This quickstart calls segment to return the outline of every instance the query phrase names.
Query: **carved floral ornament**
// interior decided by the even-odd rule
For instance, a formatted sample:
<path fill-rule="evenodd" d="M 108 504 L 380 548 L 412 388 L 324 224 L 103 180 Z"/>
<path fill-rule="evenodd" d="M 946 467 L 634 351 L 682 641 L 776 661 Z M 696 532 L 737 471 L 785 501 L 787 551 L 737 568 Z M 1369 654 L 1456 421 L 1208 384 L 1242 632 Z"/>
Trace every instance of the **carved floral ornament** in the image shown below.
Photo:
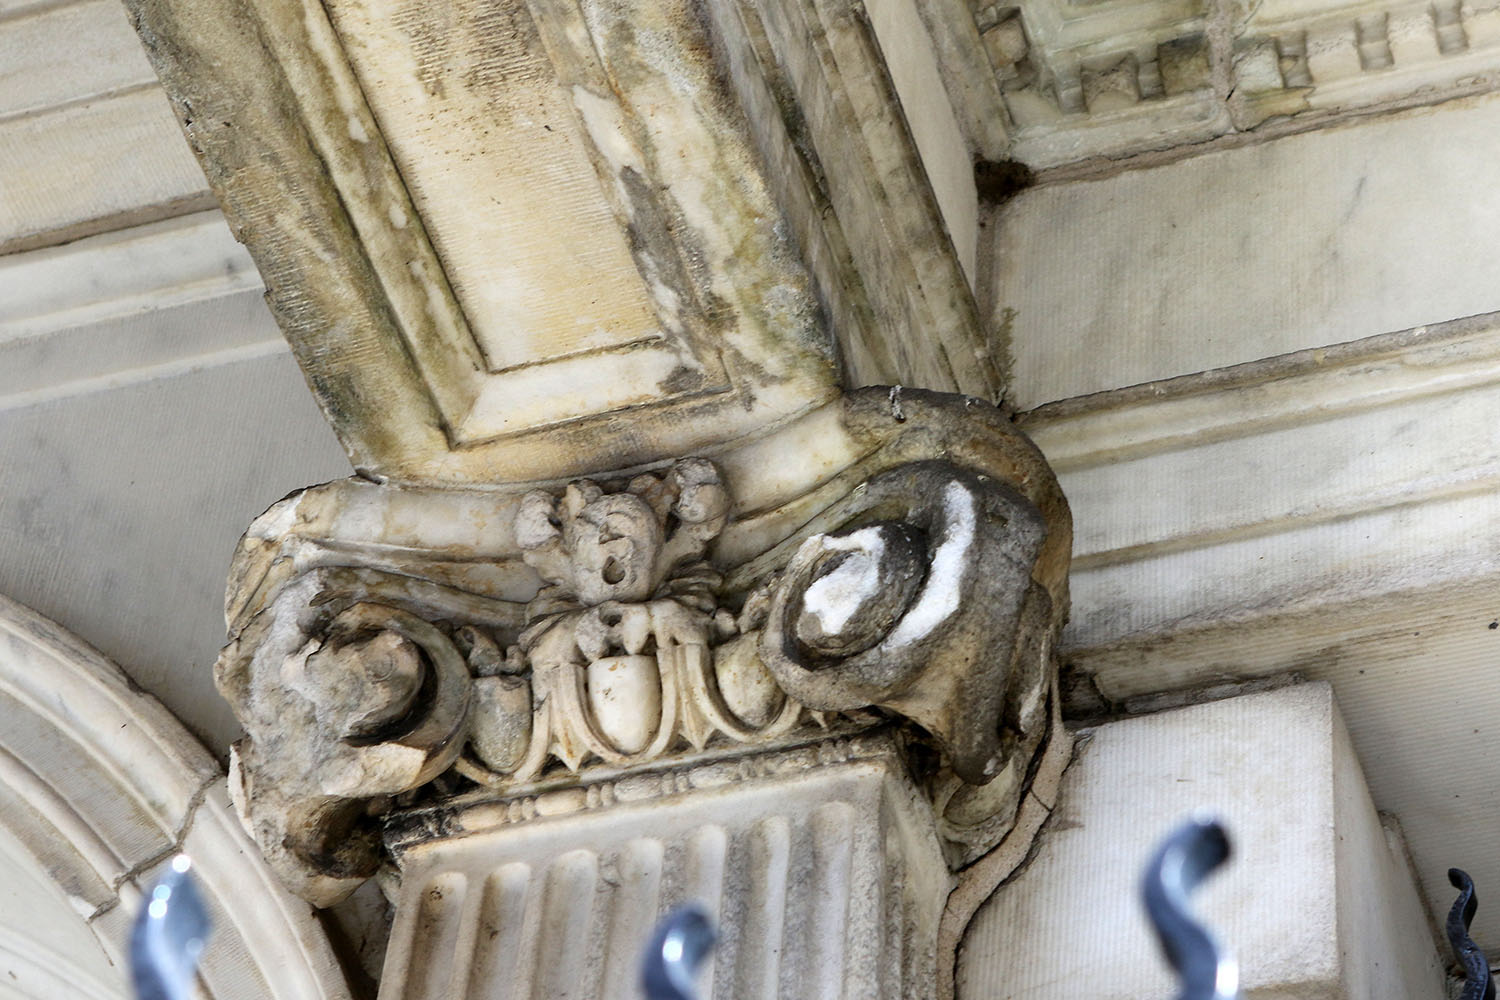
<path fill-rule="evenodd" d="M 247 729 L 235 749 L 232 784 L 245 822 L 276 870 L 304 899 L 328 906 L 377 871 L 384 816 L 444 800 L 519 800 L 544 792 L 898 726 L 909 765 L 930 799 L 951 865 L 960 866 L 983 854 L 1008 831 L 1048 727 L 1053 642 L 1064 619 L 1066 559 L 1071 539 L 1066 507 L 1041 456 L 992 409 L 962 397 L 909 392 L 892 408 L 884 392 L 861 392 L 815 412 L 772 440 L 622 478 L 581 479 L 552 489 L 494 492 L 383 486 L 352 480 L 304 491 L 271 508 L 246 533 L 231 576 L 228 611 L 232 638 L 216 666 L 217 682 Z M 784 465 L 826 470 L 811 483 L 766 463 L 780 451 Z"/>

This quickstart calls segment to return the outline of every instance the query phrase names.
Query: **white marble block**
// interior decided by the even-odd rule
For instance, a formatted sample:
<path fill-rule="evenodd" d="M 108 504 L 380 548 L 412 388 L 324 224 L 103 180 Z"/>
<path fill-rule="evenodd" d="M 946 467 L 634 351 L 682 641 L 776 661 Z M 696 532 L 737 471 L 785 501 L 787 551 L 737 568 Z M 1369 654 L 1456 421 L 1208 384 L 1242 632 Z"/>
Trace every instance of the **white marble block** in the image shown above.
<path fill-rule="evenodd" d="M 1490 312 L 1500 308 L 1500 263 L 1487 249 L 1500 209 L 1494 190 L 1471 182 L 1500 145 L 1500 101 L 1492 95 L 1381 118 L 1358 128 L 1324 130 L 1087 181 L 1036 186 L 1005 206 L 992 232 L 997 267 L 994 305 L 997 327 L 1010 329 L 1015 363 L 1010 400 L 1017 409 Z"/>
<path fill-rule="evenodd" d="M 446 998 L 638 1000 L 641 964 L 654 924 L 672 907 L 693 901 L 705 907 L 718 927 L 719 940 L 700 974 L 699 1000 L 923 998 L 934 996 L 936 929 L 949 877 L 930 821 L 887 737 L 836 740 L 768 756 L 731 760 L 515 798 L 419 812 L 397 823 L 390 843 L 402 867 L 400 896 L 380 993 L 382 1000 L 436 1000 Z"/>
<path fill-rule="evenodd" d="M 1175 986 L 1149 932 L 1137 891 L 1142 868 L 1157 841 L 1196 808 L 1208 808 L 1226 824 L 1232 841 L 1232 858 L 1194 897 L 1195 911 L 1237 957 L 1246 1000 L 1317 998 L 1341 1000 L 1436 1000 L 1444 995 L 1443 969 L 1396 832 L 1381 825 L 1328 685 L 1319 682 L 1101 725 L 1083 742 L 1063 783 L 1058 807 L 1029 867 L 979 909 L 959 957 L 959 1000 L 1048 1000 L 1086 996 L 1100 1000 L 1139 1000 L 1174 997 Z"/>

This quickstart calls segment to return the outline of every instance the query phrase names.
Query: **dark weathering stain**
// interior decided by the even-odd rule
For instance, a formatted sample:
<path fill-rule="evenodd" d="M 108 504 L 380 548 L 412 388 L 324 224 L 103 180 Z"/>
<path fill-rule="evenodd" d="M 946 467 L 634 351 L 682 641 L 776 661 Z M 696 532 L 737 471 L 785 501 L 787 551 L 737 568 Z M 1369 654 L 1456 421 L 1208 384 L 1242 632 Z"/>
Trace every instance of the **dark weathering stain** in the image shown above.
<path fill-rule="evenodd" d="M 649 285 L 654 281 L 670 288 L 677 298 L 681 308 L 691 309 L 699 303 L 699 296 L 678 249 L 686 249 L 691 253 L 687 229 L 675 233 L 665 213 L 646 180 L 632 167 L 624 167 L 619 172 L 622 186 L 630 203 L 630 223 L 626 231 L 631 253 L 638 269 Z M 682 325 L 686 316 L 662 317 L 669 329 Z"/>
<path fill-rule="evenodd" d="M 471 48 L 469 61 L 464 68 L 464 84 L 470 90 L 485 94 L 501 94 L 506 85 L 519 79 L 529 83 L 552 80 L 555 72 L 543 46 L 538 28 L 524 5 L 496 0 L 489 0 L 467 30 Z"/>
<path fill-rule="evenodd" d="M 538 29 L 523 5 L 493 0 L 479 4 L 475 15 L 459 23 L 441 9 L 428 4 L 412 3 L 399 6 L 391 22 L 408 37 L 417 66 L 418 78 L 425 90 L 436 97 L 445 98 L 449 84 L 456 83 L 471 93 L 493 96 L 501 94 L 509 84 L 552 79 L 553 71 L 543 49 Z M 487 110 L 492 116 L 504 118 L 510 109 L 504 101 L 498 101 Z"/>
<path fill-rule="evenodd" d="M 659 383 L 659 387 L 662 393 L 672 395 L 691 393 L 701 389 L 704 381 L 702 372 L 684 365 L 677 368 Z"/>
<path fill-rule="evenodd" d="M 1026 164 L 1013 160 L 998 161 L 978 160 L 975 164 L 975 179 L 977 192 L 980 202 L 991 205 L 1001 205 L 1035 183 L 1035 174 Z"/>

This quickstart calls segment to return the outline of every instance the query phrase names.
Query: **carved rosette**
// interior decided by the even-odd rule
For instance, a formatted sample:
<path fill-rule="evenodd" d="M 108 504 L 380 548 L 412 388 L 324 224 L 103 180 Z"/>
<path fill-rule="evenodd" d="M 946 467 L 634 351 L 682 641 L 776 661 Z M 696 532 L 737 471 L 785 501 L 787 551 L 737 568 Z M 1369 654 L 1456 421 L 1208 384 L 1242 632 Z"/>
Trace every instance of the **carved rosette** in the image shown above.
<path fill-rule="evenodd" d="M 1013 824 L 1029 769 L 1048 735 L 1053 642 L 1066 615 L 1067 508 L 1042 457 L 994 410 L 978 401 L 929 393 L 867 390 L 815 411 L 769 438 L 636 475 L 572 481 L 549 489 L 474 491 L 337 482 L 278 503 L 251 526 L 236 558 L 227 602 L 231 639 L 217 663 L 217 681 L 247 730 L 236 748 L 233 778 L 243 817 L 271 863 L 294 890 L 318 906 L 335 902 L 378 869 L 387 815 L 454 799 L 521 799 L 555 787 L 606 782 L 888 728 L 899 734 L 910 771 L 926 793 L 951 866 L 963 866 L 993 847 Z"/>

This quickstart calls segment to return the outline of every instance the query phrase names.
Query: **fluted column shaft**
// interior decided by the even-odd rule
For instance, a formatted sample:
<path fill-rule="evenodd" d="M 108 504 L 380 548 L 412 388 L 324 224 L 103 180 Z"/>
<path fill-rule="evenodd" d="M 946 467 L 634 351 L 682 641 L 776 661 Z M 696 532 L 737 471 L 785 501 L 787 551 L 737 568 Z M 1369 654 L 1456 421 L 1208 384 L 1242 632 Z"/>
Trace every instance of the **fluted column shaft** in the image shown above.
<path fill-rule="evenodd" d="M 401 890 L 380 1000 L 560 1000 L 564 997 L 637 1000 L 642 954 L 656 920 L 675 905 L 696 901 L 715 917 L 720 938 L 701 981 L 701 996 L 740 1000 L 926 997 L 933 991 L 936 930 L 948 877 L 928 808 L 915 793 L 887 735 L 878 734 L 501 801 L 482 801 L 407 814 L 393 824 L 390 844 L 402 870 Z"/>

